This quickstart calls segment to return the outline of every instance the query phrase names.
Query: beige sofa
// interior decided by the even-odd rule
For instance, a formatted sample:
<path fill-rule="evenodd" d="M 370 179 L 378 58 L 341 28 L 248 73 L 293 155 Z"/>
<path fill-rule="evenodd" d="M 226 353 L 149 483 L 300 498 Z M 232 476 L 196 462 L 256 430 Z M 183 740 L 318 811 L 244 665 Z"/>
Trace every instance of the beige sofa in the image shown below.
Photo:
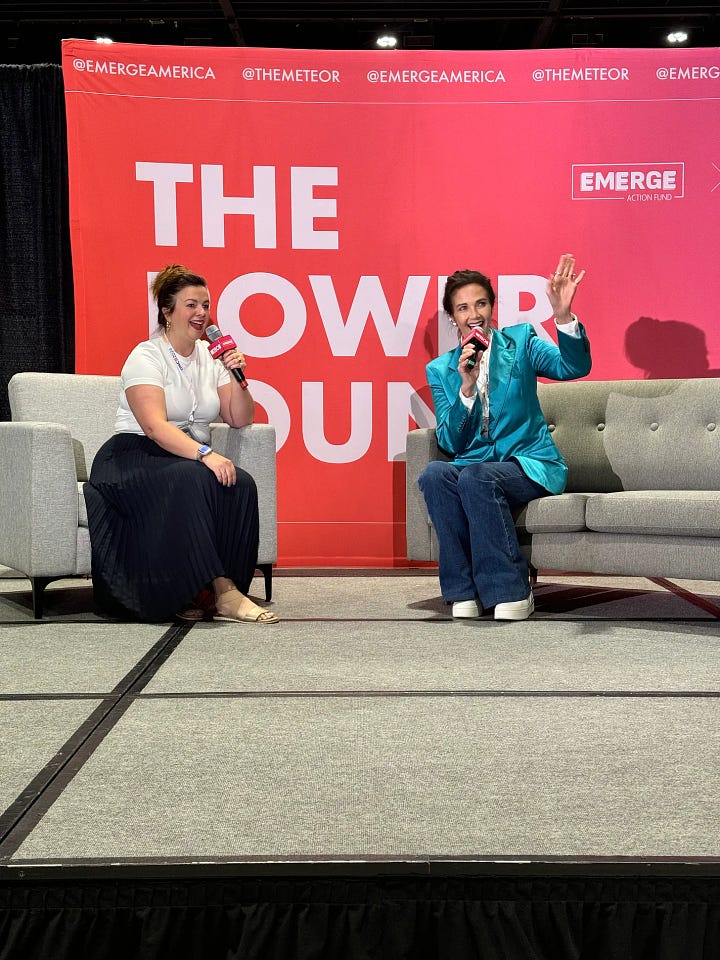
<path fill-rule="evenodd" d="M 19 373 L 12 377 L 8 388 L 12 422 L 0 422 L 0 563 L 31 579 L 34 615 L 41 618 L 43 590 L 48 583 L 59 578 L 89 576 L 91 555 L 83 488 L 97 450 L 113 432 L 120 388 L 120 377 L 42 373 Z M 275 430 L 271 425 L 259 424 L 237 429 L 218 424 L 212 428 L 212 446 L 253 475 L 258 487 L 260 530 L 258 567 L 265 579 L 266 600 L 272 595 L 272 566 L 277 560 L 276 464 Z"/>
<path fill-rule="evenodd" d="M 605 574 L 720 580 L 720 382 L 719 378 L 644 381 L 581 381 L 538 385 L 539 399 L 553 437 L 569 466 L 568 486 L 562 495 L 533 500 L 516 517 L 520 541 L 531 565 L 536 568 Z M 411 430 L 407 438 L 406 511 L 408 560 L 438 560 L 438 544 L 416 481 L 429 460 L 446 458 L 437 446 L 434 429 Z"/>

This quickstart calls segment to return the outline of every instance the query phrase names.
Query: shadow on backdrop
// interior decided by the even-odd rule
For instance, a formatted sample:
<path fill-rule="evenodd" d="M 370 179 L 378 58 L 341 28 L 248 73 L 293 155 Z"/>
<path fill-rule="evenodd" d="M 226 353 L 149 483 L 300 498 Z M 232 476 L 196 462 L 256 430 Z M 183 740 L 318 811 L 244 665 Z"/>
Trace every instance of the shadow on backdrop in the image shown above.
<path fill-rule="evenodd" d="M 641 317 L 627 328 L 625 336 L 625 354 L 630 363 L 642 371 L 644 379 L 707 378 L 720 376 L 720 368 L 710 369 L 705 331 L 685 322 L 673 320 L 662 321 L 651 317 Z"/>

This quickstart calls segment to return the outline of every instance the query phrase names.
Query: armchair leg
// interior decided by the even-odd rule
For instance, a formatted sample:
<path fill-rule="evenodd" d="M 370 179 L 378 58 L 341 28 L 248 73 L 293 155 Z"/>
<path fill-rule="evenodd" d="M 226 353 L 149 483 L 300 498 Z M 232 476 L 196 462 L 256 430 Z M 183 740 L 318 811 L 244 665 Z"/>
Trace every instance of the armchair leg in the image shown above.
<path fill-rule="evenodd" d="M 261 564 L 256 568 L 264 575 L 265 589 L 265 601 L 270 602 L 272 598 L 272 564 Z"/>
<path fill-rule="evenodd" d="M 52 577 L 31 577 L 33 614 L 35 619 L 42 619 L 43 613 L 43 597 L 46 586 L 56 578 Z"/>

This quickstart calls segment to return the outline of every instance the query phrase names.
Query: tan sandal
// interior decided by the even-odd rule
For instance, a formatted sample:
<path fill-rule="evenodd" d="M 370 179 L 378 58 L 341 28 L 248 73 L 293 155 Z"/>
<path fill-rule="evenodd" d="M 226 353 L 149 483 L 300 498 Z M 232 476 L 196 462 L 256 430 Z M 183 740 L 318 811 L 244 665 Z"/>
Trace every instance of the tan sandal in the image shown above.
<path fill-rule="evenodd" d="M 216 598 L 216 608 L 215 619 L 228 621 L 267 624 L 279 622 L 279 618 L 273 613 L 256 605 L 235 588 L 223 593 L 220 597 Z M 246 613 L 242 611 L 249 603 L 249 608 Z"/>

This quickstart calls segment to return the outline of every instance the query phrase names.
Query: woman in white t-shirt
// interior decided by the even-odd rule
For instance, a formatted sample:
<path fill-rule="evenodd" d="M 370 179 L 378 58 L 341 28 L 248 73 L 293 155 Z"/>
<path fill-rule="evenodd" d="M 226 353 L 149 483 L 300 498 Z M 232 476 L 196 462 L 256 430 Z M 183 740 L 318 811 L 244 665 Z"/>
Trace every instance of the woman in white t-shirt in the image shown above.
<path fill-rule="evenodd" d="M 258 499 L 254 478 L 210 447 L 210 424 L 220 419 L 234 428 L 253 423 L 254 403 L 250 391 L 228 372 L 245 368 L 245 358 L 237 348 L 224 352 L 220 361 L 212 358 L 205 343 L 199 343 L 210 321 L 206 279 L 177 264 L 160 271 L 151 288 L 157 304 L 160 335 L 133 348 L 121 372 L 122 390 L 114 433 L 96 455 L 85 493 L 92 550 L 92 575 L 96 602 L 112 614 L 149 621 L 163 621 L 175 615 L 194 621 L 212 615 L 222 619 L 265 624 L 278 621 L 277 615 L 256 605 L 246 594 L 256 568 L 258 544 Z"/>

